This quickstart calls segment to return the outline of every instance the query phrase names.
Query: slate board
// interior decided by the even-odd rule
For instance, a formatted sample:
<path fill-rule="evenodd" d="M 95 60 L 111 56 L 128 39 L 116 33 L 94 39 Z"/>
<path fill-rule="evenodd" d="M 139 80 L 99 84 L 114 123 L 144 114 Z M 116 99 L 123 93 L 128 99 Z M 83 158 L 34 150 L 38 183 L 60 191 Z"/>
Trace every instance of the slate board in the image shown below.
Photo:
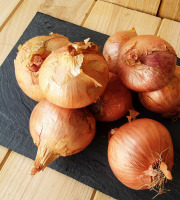
<path fill-rule="evenodd" d="M 69 37 L 72 42 L 82 41 L 87 38 L 90 37 L 93 42 L 101 46 L 101 51 L 105 42 L 109 36 L 66 22 L 38 12 L 12 50 L 0 68 L 0 145 L 2 145 L 34 160 L 36 155 L 37 147 L 34 145 L 29 132 L 29 120 L 31 112 L 36 104 L 37 103 L 26 96 L 20 89 L 16 82 L 13 63 L 17 53 L 17 47 L 29 39 L 39 35 L 47 35 L 51 32 L 62 34 Z M 98 122 L 96 135 L 90 146 L 83 151 L 75 155 L 58 159 L 48 166 L 75 179 L 100 191 L 117 199 L 129 200 L 152 199 L 156 192 L 147 190 L 139 191 L 131 190 L 119 182 L 113 174 L 108 164 L 107 156 L 108 136 L 108 132 L 113 128 L 118 127 L 127 122 L 126 116 L 125 117 L 117 121 L 110 123 L 103 123 Z M 174 179 L 166 184 L 166 188 L 170 189 L 171 191 L 165 194 L 160 195 L 155 199 L 160 200 L 171 199 L 176 200 L 180 199 L 180 121 L 173 121 L 170 119 L 164 119 L 160 117 L 160 115 L 152 113 L 141 106 L 136 94 L 134 91 L 133 96 L 133 102 L 135 109 L 141 113 L 138 118 L 142 118 L 145 117 L 154 119 L 165 125 L 171 133 L 174 146 L 175 156 L 175 163 L 172 172 Z M 178 59 L 178 63 L 180 66 L 180 59 Z"/>

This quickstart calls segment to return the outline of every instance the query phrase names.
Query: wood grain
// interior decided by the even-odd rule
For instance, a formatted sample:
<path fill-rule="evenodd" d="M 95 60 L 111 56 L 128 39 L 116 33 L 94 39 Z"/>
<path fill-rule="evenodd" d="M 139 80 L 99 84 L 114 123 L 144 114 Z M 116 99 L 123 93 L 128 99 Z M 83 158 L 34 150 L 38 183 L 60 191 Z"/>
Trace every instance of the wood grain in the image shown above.
<path fill-rule="evenodd" d="M 115 200 L 115 199 L 98 191 L 97 191 L 95 195 L 93 200 Z"/>
<path fill-rule="evenodd" d="M 0 145 L 0 165 L 3 160 L 8 151 L 8 149 Z"/>
<path fill-rule="evenodd" d="M 180 0 L 162 0 L 159 11 L 158 16 L 159 16 L 163 18 L 167 18 L 175 20 L 180 21 Z"/>
<path fill-rule="evenodd" d="M 9 156 L 6 162 L 1 171 L 0 176 L 0 199 L 6 199 L 10 200 L 19 199 L 17 200 L 23 199 L 22 200 L 26 199 L 37 200 L 37 199 L 44 200 L 54 199 L 73 200 L 77 199 L 80 200 L 89 200 L 92 194 L 93 189 L 75 180 L 53 170 L 49 168 L 45 168 L 44 172 L 38 174 L 34 176 L 30 175 L 30 172 L 34 162 L 30 159 L 18 154 L 14 152 Z"/>
<path fill-rule="evenodd" d="M 60 0 L 62 1 L 56 0 L 45 0 L 40 6 L 39 11 L 57 18 L 64 20 L 80 25 L 91 7 L 94 1 L 95 0 L 88 0 L 84 1 L 80 0 Z"/>
<path fill-rule="evenodd" d="M 133 9 L 134 10 L 136 10 L 151 14 L 156 15 L 158 10 L 159 5 L 161 0 L 102 0 L 104 1 L 114 3 L 118 5 Z"/>
<path fill-rule="evenodd" d="M 178 57 L 180 57 L 180 23 L 178 22 L 173 21 L 168 19 L 163 19 L 162 23 L 158 32 L 157 35 L 169 42 L 174 48 L 176 52 Z"/>
<path fill-rule="evenodd" d="M 22 0 L 13 0 L 9 1 L 5 0 L 0 0 L 0 28 L 2 25 L 6 20 L 15 8 Z"/>
<path fill-rule="evenodd" d="M 97 2 L 93 8 L 84 24 L 85 27 L 110 35 L 118 31 L 123 30 L 131 30 L 134 26 L 138 34 L 156 34 L 161 22 L 161 19 L 157 17 L 147 14 L 136 11 L 121 7 L 116 5 L 101 1 L 97 1 Z"/>

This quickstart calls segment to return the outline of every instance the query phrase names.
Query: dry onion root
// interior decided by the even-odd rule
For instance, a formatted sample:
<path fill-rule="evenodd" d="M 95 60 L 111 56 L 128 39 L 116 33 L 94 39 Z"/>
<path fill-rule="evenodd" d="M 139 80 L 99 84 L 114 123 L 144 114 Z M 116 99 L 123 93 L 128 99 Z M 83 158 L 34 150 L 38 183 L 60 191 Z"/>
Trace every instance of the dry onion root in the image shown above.
<path fill-rule="evenodd" d="M 96 120 L 103 121 L 114 121 L 119 119 L 125 115 L 132 106 L 132 99 L 130 90 L 125 87 L 120 80 L 117 74 L 109 73 L 109 81 L 107 86 L 102 96 L 94 103 L 90 105 L 90 108 L 92 112 L 96 119 Z"/>
<path fill-rule="evenodd" d="M 173 77 L 166 86 L 156 91 L 149 92 L 139 93 L 139 97 L 141 102 L 143 105 L 143 106 L 152 111 L 157 113 L 161 113 L 162 116 L 167 117 L 179 117 L 180 115 L 180 66 L 176 66 L 176 68 L 175 73 Z"/>
<path fill-rule="evenodd" d="M 113 73 L 117 73 L 118 60 L 118 56 L 121 51 L 122 46 L 131 38 L 137 35 L 135 29 L 134 29 L 127 31 L 123 31 L 117 32 L 110 36 L 106 42 L 103 49 L 103 56 L 104 56 L 109 68 L 109 71 Z"/>
<path fill-rule="evenodd" d="M 164 188 L 164 184 L 168 178 L 168 180 L 172 180 L 171 170 L 173 166 L 174 162 L 174 157 L 172 140 L 168 130 L 160 123 L 154 120 L 150 119 L 142 118 L 144 119 L 138 119 L 125 124 L 119 128 L 111 131 L 113 135 L 110 137 L 108 149 L 108 158 L 110 166 L 113 172 L 118 179 L 125 185 L 130 188 L 137 190 L 147 189 L 151 189 L 155 190 L 160 194 L 166 192 Z"/>
<path fill-rule="evenodd" d="M 177 57 L 175 52 L 173 48 L 169 43 L 162 39 L 156 36 L 152 35 L 143 35 L 137 36 L 132 38 L 123 45 L 121 52 L 119 56 L 118 69 L 118 73 L 120 78 L 126 87 L 135 91 L 141 92 L 145 92 L 154 91 L 159 89 L 163 87 L 170 81 L 174 74 L 176 63 Z"/>
<path fill-rule="evenodd" d="M 68 45 L 66 48 L 63 48 L 53 52 L 44 62 L 39 72 L 39 83 L 44 95 L 46 99 L 55 104 L 62 107 L 67 108 L 79 108 L 87 106 L 96 101 L 99 97 L 104 91 L 108 82 L 108 68 L 106 62 L 104 58 L 99 51 L 99 47 L 93 43 L 86 40 L 83 42 Z"/>
<path fill-rule="evenodd" d="M 30 120 L 30 130 L 34 143 L 38 146 L 38 150 L 35 162 L 31 174 L 33 175 L 42 170 L 51 162 L 61 156 L 69 156 L 79 152 L 86 148 L 91 142 L 94 137 L 96 128 L 95 124 L 95 120 L 93 116 L 87 108 L 77 109 L 68 109 L 62 108 L 51 103 L 46 100 L 43 100 L 37 104 L 34 109 L 31 115 Z"/>
<path fill-rule="evenodd" d="M 38 36 L 31 39 L 27 41 L 24 45 L 19 47 L 19 51 L 16 58 L 14 62 L 15 68 L 15 73 L 17 81 L 20 87 L 26 95 L 33 99 L 37 101 L 39 101 L 44 98 L 44 96 L 39 86 L 38 76 L 39 74 L 39 70 L 42 64 L 48 55 L 53 51 L 70 43 L 67 37 L 66 37 L 62 35 L 52 33 L 48 36 Z"/>

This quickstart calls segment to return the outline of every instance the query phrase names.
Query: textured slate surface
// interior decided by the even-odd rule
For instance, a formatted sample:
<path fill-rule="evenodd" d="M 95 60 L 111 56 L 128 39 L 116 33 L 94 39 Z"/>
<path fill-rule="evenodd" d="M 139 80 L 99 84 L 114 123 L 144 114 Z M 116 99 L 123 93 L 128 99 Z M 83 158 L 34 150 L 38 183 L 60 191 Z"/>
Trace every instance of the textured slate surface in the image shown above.
<path fill-rule="evenodd" d="M 34 36 L 43 35 L 47 35 L 51 32 L 62 34 L 69 37 L 71 42 L 82 41 L 90 36 L 92 42 L 94 42 L 102 47 L 109 36 L 57 19 L 38 12 L 23 34 L 0 68 L 0 144 L 32 159 L 35 159 L 37 148 L 33 143 L 29 131 L 29 118 L 32 110 L 36 104 L 36 102 L 27 97 L 19 88 L 16 82 L 13 62 L 16 56 L 18 45 L 23 43 Z M 125 117 L 117 121 L 110 123 L 97 123 L 97 133 L 91 145 L 82 152 L 72 156 L 58 159 L 51 164 L 50 167 L 73 178 L 117 199 L 129 200 L 150 199 L 156 194 L 155 192 L 146 190 L 142 191 L 135 191 L 126 187 L 117 180 L 109 168 L 107 157 L 108 133 L 112 128 L 117 127 L 127 122 Z M 175 152 L 175 163 L 173 169 L 173 173 L 174 179 L 166 184 L 166 188 L 170 189 L 171 191 L 163 195 L 159 195 L 156 199 L 166 200 L 164 199 L 172 200 L 170 199 L 176 200 L 180 199 L 180 135 L 180 121 L 173 121 L 169 119 L 162 119 L 158 114 L 154 114 L 148 111 L 140 105 L 136 93 L 133 93 L 133 100 L 135 109 L 141 113 L 139 118 L 145 117 L 154 119 L 164 124 L 170 130 L 173 141 Z M 178 63 L 180 66 L 180 59 L 178 59 Z"/>

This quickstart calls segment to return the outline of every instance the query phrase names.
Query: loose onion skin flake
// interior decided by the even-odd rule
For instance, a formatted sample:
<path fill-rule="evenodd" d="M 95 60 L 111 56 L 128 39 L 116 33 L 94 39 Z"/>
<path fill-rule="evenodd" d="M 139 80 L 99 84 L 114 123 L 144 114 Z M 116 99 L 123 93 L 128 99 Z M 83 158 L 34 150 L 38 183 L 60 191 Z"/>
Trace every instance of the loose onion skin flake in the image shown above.
<path fill-rule="evenodd" d="M 109 73 L 109 81 L 107 86 L 102 96 L 94 103 L 90 105 L 90 108 L 92 112 L 96 119 L 96 120 L 103 121 L 113 121 L 117 120 L 125 115 L 132 106 L 132 99 L 130 90 L 125 87 L 120 80 L 117 74 Z"/>
<path fill-rule="evenodd" d="M 175 73 L 173 77 L 166 86 L 156 91 L 149 92 L 139 93 L 139 96 L 140 100 L 144 107 L 148 108 L 147 109 L 157 113 L 161 113 L 162 116 L 167 117 L 176 117 L 180 116 L 180 66 L 176 66 L 176 68 Z"/>
<path fill-rule="evenodd" d="M 143 35 L 137 36 L 132 38 L 124 44 L 121 52 L 119 56 L 118 69 L 118 73 L 120 78 L 126 87 L 132 90 L 139 92 L 145 92 L 154 91 L 159 89 L 165 86 L 170 80 L 173 76 L 175 69 L 177 57 L 175 52 L 173 48 L 169 43 L 162 39 L 156 36 L 152 35 Z"/>
<path fill-rule="evenodd" d="M 45 97 L 51 102 L 59 106 L 66 108 L 79 108 L 87 106 L 96 101 L 99 97 L 104 91 L 107 85 L 109 77 L 108 76 L 109 71 L 106 62 L 104 58 L 99 51 L 99 47 L 93 43 L 85 41 L 86 42 L 82 42 L 68 45 L 66 49 L 60 49 L 50 55 L 44 62 L 39 72 L 39 83 Z"/>
<path fill-rule="evenodd" d="M 15 68 L 15 73 L 17 81 L 20 87 L 25 94 L 31 98 L 36 101 L 41 101 L 39 100 L 44 99 L 44 96 L 39 86 L 38 75 L 39 77 L 39 70 L 42 64 L 48 55 L 53 51 L 70 43 L 67 37 L 58 34 L 50 33 L 50 35 L 48 36 L 38 36 L 31 39 L 27 41 L 24 45 L 19 47 L 19 51 L 16 58 L 14 62 Z"/>
<path fill-rule="evenodd" d="M 105 59 L 107 62 L 109 69 L 109 71 L 113 73 L 117 73 L 118 60 L 118 56 L 121 51 L 122 46 L 131 38 L 137 35 L 135 29 L 131 29 L 133 30 L 125 31 L 120 31 L 115 33 L 109 37 L 104 46 L 103 51 L 103 55 Z"/>
<path fill-rule="evenodd" d="M 31 174 L 33 175 L 42 170 L 50 163 L 54 160 L 61 156 L 69 156 L 78 153 L 84 149 L 90 144 L 94 137 L 96 128 L 94 116 L 91 113 L 87 108 L 77 109 L 68 109 L 62 108 L 51 103 L 46 100 L 43 100 L 37 104 L 34 109 L 31 115 L 30 120 L 30 132 L 34 142 L 38 146 L 38 150 L 35 162 Z"/>
<path fill-rule="evenodd" d="M 108 152 L 108 158 L 110 166 L 112 170 L 115 175 L 122 183 L 128 187 L 136 190 L 149 189 L 155 188 L 159 193 L 165 192 L 164 188 L 164 184 L 167 179 L 172 180 L 171 172 L 174 162 L 174 157 L 172 140 L 168 130 L 160 123 L 154 120 L 150 119 L 142 118 L 144 119 L 138 119 L 125 124 L 118 129 L 112 130 L 113 134 L 109 141 Z"/>

